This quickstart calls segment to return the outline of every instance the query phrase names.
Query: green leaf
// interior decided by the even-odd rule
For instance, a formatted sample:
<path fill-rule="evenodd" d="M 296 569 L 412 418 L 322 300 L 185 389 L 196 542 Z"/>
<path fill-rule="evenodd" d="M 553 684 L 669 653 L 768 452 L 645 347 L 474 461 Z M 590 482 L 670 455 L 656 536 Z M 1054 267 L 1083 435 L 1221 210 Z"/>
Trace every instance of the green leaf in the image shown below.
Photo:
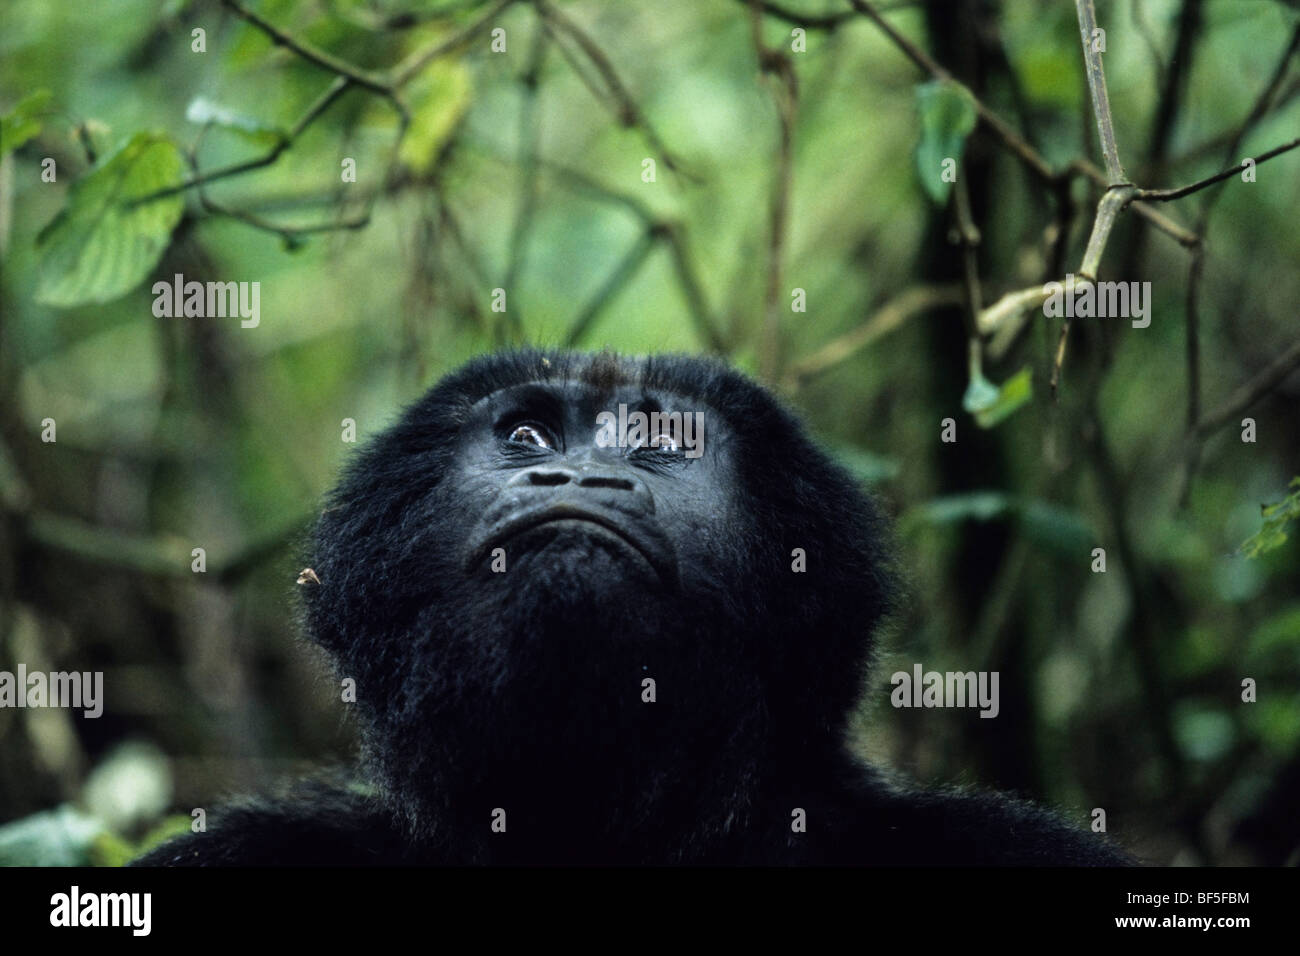
<path fill-rule="evenodd" d="M 417 175 L 427 173 L 433 168 L 443 147 L 468 107 L 470 95 L 470 80 L 468 71 L 462 62 L 454 60 L 436 61 L 424 70 L 411 85 L 408 101 L 411 120 L 398 150 L 399 160 Z"/>
<path fill-rule="evenodd" d="M 1011 497 L 1001 492 L 991 491 L 973 491 L 932 499 L 915 507 L 909 514 L 909 519 L 937 525 L 945 525 L 967 520 L 986 521 L 1002 517 L 1014 512 L 1016 505 Z"/>
<path fill-rule="evenodd" d="M 11 111 L 0 118 L 0 158 L 18 148 L 38 134 L 42 125 L 39 117 L 45 110 L 51 98 L 51 92 L 46 88 L 30 93 L 17 103 Z"/>
<path fill-rule="evenodd" d="M 1275 699 L 1266 698 L 1246 709 L 1246 713 L 1251 716 L 1248 725 L 1266 747 L 1280 758 L 1291 759 L 1300 744 L 1300 701 L 1283 695 Z"/>
<path fill-rule="evenodd" d="M 1199 710 L 1188 708 L 1182 710 L 1175 716 L 1174 730 L 1182 751 L 1194 760 L 1209 761 L 1219 758 L 1231 750 L 1237 735 L 1232 719 L 1222 711 L 1212 710 Z"/>
<path fill-rule="evenodd" d="M 1032 381 L 1031 370 L 1027 365 L 999 387 L 990 382 L 980 373 L 974 374 L 963 398 L 963 408 L 973 415 L 979 427 L 987 429 L 994 427 L 1032 399 Z"/>
<path fill-rule="evenodd" d="M 170 839 L 191 832 L 193 820 L 190 815 L 176 814 L 167 817 L 147 832 L 135 845 L 133 849 L 133 858 L 150 851 Z"/>
<path fill-rule="evenodd" d="M 63 307 L 106 302 L 124 295 L 145 278 L 160 258 L 184 209 L 181 194 L 138 204 L 134 201 L 182 181 L 183 160 L 173 142 L 158 134 L 138 133 L 116 152 L 105 158 L 88 174 L 72 186 L 67 205 L 41 233 L 37 244 L 41 255 L 36 296 L 41 303 Z"/>
<path fill-rule="evenodd" d="M 131 844 L 120 836 L 105 830 L 93 840 L 89 849 L 89 854 L 92 865 L 102 867 L 122 867 L 139 855 Z"/>
<path fill-rule="evenodd" d="M 1249 558 L 1256 558 L 1281 546 L 1289 539 L 1285 529 L 1289 522 L 1300 518 L 1300 477 L 1294 477 L 1289 486 L 1296 489 L 1278 503 L 1261 507 L 1261 515 L 1264 521 L 1260 529 L 1240 546 L 1240 550 Z"/>
<path fill-rule="evenodd" d="M 904 515 L 904 523 L 909 529 L 921 524 L 940 526 L 954 525 L 967 520 L 982 522 L 997 520 L 1013 520 L 1026 539 L 1036 545 L 1067 555 L 1078 555 L 1096 538 L 1085 518 L 1077 512 L 1048 501 L 1014 497 L 998 491 L 971 491 L 932 499 L 913 507 Z"/>
<path fill-rule="evenodd" d="M 963 396 L 963 409 L 969 413 L 974 414 L 995 404 L 999 396 L 999 388 L 992 383 L 976 368 L 972 370 L 968 386 Z"/>
<path fill-rule="evenodd" d="M 256 142 L 267 144 L 273 144 L 284 139 L 284 133 L 278 128 L 270 126 L 255 118 L 229 110 L 204 97 L 197 97 L 191 101 L 186 110 L 186 118 L 189 122 L 201 125 L 211 124 L 230 130 Z"/>
<path fill-rule="evenodd" d="M 104 828 L 101 822 L 65 803 L 54 810 L 41 812 L 0 826 L 0 866 L 85 866 L 91 863 L 92 845 Z"/>
<path fill-rule="evenodd" d="M 1087 552 L 1091 543 L 1097 539 L 1087 520 L 1077 511 L 1040 499 L 1029 499 L 1022 502 L 1019 511 L 1019 525 L 1026 538 L 1034 543 L 1068 556 Z"/>
<path fill-rule="evenodd" d="M 966 139 L 975 128 L 977 116 L 974 98 L 964 86 L 953 81 L 934 81 L 917 87 L 917 103 L 920 116 L 921 134 L 915 153 L 916 165 L 921 184 L 932 200 L 939 206 L 946 204 L 952 184 L 943 177 L 945 159 L 960 161 Z"/>
<path fill-rule="evenodd" d="M 901 463 L 895 458 L 880 455 L 849 445 L 833 445 L 832 451 L 836 460 L 858 480 L 864 484 L 873 485 L 896 478 L 901 470 Z"/>
<path fill-rule="evenodd" d="M 121 867 L 159 846 L 171 838 L 191 832 L 192 818 L 186 815 L 170 815 L 153 827 L 138 841 L 128 840 L 115 833 L 108 831 L 101 832 L 90 845 L 89 856 L 92 865 L 103 867 Z"/>
<path fill-rule="evenodd" d="M 1255 629 L 1247 642 L 1252 663 L 1271 655 L 1277 655 L 1278 660 L 1283 660 L 1295 654 L 1295 649 L 1300 646 L 1300 602 L 1289 606 L 1263 620 Z"/>

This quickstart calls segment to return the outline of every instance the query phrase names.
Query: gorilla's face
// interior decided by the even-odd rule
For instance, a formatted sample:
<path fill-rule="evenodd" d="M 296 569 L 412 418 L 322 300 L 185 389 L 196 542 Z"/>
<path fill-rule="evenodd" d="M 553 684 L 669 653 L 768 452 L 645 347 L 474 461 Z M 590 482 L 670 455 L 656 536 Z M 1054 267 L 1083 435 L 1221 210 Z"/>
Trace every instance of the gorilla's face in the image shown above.
<path fill-rule="evenodd" d="M 698 581 L 680 571 L 707 566 L 735 518 L 735 480 L 730 433 L 719 417 L 696 401 L 668 392 L 629 386 L 606 390 L 579 382 L 529 383 L 496 391 L 473 404 L 457 434 L 453 468 L 444 480 L 454 487 L 462 507 L 448 510 L 444 540 L 459 546 L 465 574 L 481 588 L 501 588 L 523 609 L 555 604 L 552 592 L 561 588 L 586 600 L 645 597 L 656 600 L 659 615 L 669 615 Z"/>
<path fill-rule="evenodd" d="M 446 378 L 355 458 L 320 518 L 309 560 L 321 583 L 304 588 L 309 631 L 335 657 L 340 676 L 355 678 L 369 756 L 386 787 L 418 829 L 433 803 L 459 799 L 468 808 L 532 775 L 556 776 L 567 812 L 627 785 L 645 802 L 715 773 L 718 760 L 754 760 L 774 723 L 792 751 L 832 739 L 861 684 L 861 668 L 885 592 L 874 512 L 854 482 L 810 443 L 799 425 L 767 391 L 718 363 L 688 358 L 617 359 L 607 355 L 523 352 L 480 359 Z M 653 779 L 630 782 L 640 765 Z"/>

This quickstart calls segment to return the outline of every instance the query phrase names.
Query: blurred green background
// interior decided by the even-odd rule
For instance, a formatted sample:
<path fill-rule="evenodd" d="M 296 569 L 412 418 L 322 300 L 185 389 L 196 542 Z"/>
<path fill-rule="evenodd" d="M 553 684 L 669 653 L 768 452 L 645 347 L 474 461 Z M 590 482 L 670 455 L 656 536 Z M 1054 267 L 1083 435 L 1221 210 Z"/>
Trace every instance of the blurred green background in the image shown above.
<path fill-rule="evenodd" d="M 924 76 L 872 22 L 845 3 L 791 0 L 763 11 L 757 33 L 769 70 L 759 71 L 753 4 L 728 1 L 493 3 L 436 0 L 249 0 L 249 8 L 297 40 L 380 77 L 416 51 L 465 36 L 400 89 L 410 120 L 403 137 L 386 97 L 356 86 L 340 94 L 272 163 L 142 207 L 123 200 L 268 152 L 336 78 L 213 0 L 9 0 L 0 16 L 0 615 L 0 670 L 103 670 L 107 703 L 97 721 L 63 710 L 0 709 L 0 823 L 0 862 L 117 862 L 195 807 L 353 753 L 352 735 L 320 657 L 295 639 L 296 542 L 350 450 L 340 422 L 353 418 L 362 442 L 447 369 L 486 349 L 518 342 L 630 351 L 718 351 L 777 387 L 896 517 L 909 600 L 887 635 L 855 745 L 924 781 L 995 785 L 1067 808 L 1078 823 L 1102 806 L 1112 835 L 1155 863 L 1295 863 L 1300 845 L 1300 543 L 1287 539 L 1288 483 L 1300 470 L 1300 376 L 1284 376 L 1230 423 L 1204 436 L 1188 475 L 1188 301 L 1196 302 L 1200 408 L 1217 409 L 1300 336 L 1300 150 L 1159 210 L 1207 236 L 1197 296 L 1188 300 L 1190 251 L 1126 212 L 1103 257 L 1101 278 L 1152 282 L 1151 327 L 1116 319 L 1075 321 L 1053 394 L 1060 321 L 1038 315 L 1008 345 L 985 349 L 981 375 L 1000 384 L 1027 368 L 1033 395 L 990 428 L 962 408 L 971 382 L 955 199 L 936 200 L 918 159 L 957 147 L 984 303 L 1077 269 L 1100 192 L 1082 176 L 1039 180 L 983 125 L 965 139 L 960 118 L 925 115 Z M 1294 139 L 1300 126 L 1299 10 L 1266 0 L 1101 0 L 1106 72 L 1121 158 L 1139 186 L 1177 186 L 1216 173 L 1236 138 L 1245 157 Z M 884 2 L 885 16 L 1062 170 L 1080 156 L 1101 163 L 1071 2 Z M 929 670 L 999 670 L 1002 714 L 889 708 L 887 675 L 919 661 Z M 261 282 L 260 320 L 154 317 L 151 284 L 179 273 L 188 279 Z M 902 300 L 927 306 L 880 318 L 877 309 Z M 955 419 L 958 442 L 940 442 L 942 419 Z M 206 549 L 207 572 L 191 572 L 193 547 Z M 1242 703 L 1242 679 L 1257 681 L 1258 702 Z M 1257 442 L 1240 440 L 1245 415 L 1257 421 Z M 1107 550 L 1107 572 L 1092 572 L 1095 547 Z"/>

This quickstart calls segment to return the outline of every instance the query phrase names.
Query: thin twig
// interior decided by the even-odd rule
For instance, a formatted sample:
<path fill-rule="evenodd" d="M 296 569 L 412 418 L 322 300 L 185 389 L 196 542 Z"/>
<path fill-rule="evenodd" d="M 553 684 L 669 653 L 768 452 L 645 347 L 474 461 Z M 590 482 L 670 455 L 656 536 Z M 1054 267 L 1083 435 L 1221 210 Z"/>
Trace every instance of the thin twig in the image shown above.
<path fill-rule="evenodd" d="M 781 355 L 781 293 L 793 171 L 793 127 L 798 106 L 798 84 L 792 61 L 781 49 L 765 47 L 762 38 L 762 17 L 758 3 L 751 5 L 752 36 L 761 75 L 766 81 L 776 108 L 778 123 L 778 136 L 774 173 L 770 191 L 768 249 L 763 323 L 759 347 L 759 374 L 764 381 L 773 382 L 778 378 Z"/>
<path fill-rule="evenodd" d="M 198 175 L 198 153 L 204 138 L 214 125 L 208 122 L 203 127 L 187 155 L 191 166 L 199 181 L 195 182 L 196 192 L 202 206 L 207 212 L 231 218 L 257 229 L 278 235 L 288 246 L 296 245 L 303 236 L 325 232 L 355 230 L 365 227 L 369 222 L 377 194 L 373 195 L 363 212 L 351 218 L 300 226 L 283 225 L 246 210 L 238 210 L 212 200 L 207 194 L 202 179 Z"/>
<path fill-rule="evenodd" d="M 1187 435 L 1194 436 L 1200 413 L 1200 354 L 1199 331 L 1199 293 L 1203 271 L 1205 250 L 1203 244 L 1193 251 L 1189 271 L 1186 294 L 1186 362 L 1188 382 L 1187 403 Z M 1176 480 L 1177 493 L 1175 499 L 1180 509 L 1190 501 L 1192 479 L 1198 467 L 1201 454 L 1201 445 L 1199 441 L 1189 439 L 1186 443 L 1186 453 Z"/>
<path fill-rule="evenodd" d="M 386 97 L 392 97 L 394 93 L 393 87 L 381 77 L 353 65 L 285 32 L 246 7 L 238 0 L 220 0 L 224 5 L 239 17 L 267 35 L 275 45 L 284 46 L 302 59 L 324 70 L 349 79 L 351 83 Z"/>
<path fill-rule="evenodd" d="M 1128 643 L 1134 651 L 1138 674 L 1147 704 L 1150 724 L 1157 743 L 1157 752 L 1163 760 L 1170 778 L 1181 786 L 1185 765 L 1173 732 L 1173 720 L 1170 696 L 1158 658 L 1156 629 L 1161 617 L 1151 606 L 1152 591 L 1147 582 L 1128 525 L 1129 495 L 1106 439 L 1096 407 L 1098 394 L 1094 390 L 1087 393 L 1087 404 L 1081 437 L 1091 452 L 1090 463 L 1096 475 L 1099 491 L 1106 503 L 1104 510 L 1111 522 L 1113 539 L 1119 554 L 1120 571 L 1127 586 L 1130 604 L 1129 621 L 1131 638 Z"/>
<path fill-rule="evenodd" d="M 1008 321 L 1031 310 L 1042 306 L 1050 296 L 1045 283 L 1005 293 L 996 302 L 982 310 L 977 317 L 977 328 L 980 333 L 986 335 L 995 333 Z"/>
<path fill-rule="evenodd" d="M 978 381 L 983 375 L 983 348 L 978 329 L 977 319 L 982 307 L 982 293 L 978 273 L 978 255 L 977 250 L 981 237 L 972 217 L 965 176 L 958 178 L 954 193 L 954 215 L 956 223 L 956 241 L 961 244 L 963 252 L 962 261 L 964 300 L 962 315 L 968 343 L 968 362 L 970 382 Z"/>
<path fill-rule="evenodd" d="M 1187 327 L 1186 334 L 1186 360 L 1188 375 L 1187 414 L 1188 439 L 1182 467 L 1178 475 L 1176 499 L 1180 508 L 1189 504 L 1192 481 L 1200 463 L 1201 443 L 1195 436 L 1200 414 L 1199 297 L 1204 269 L 1206 250 L 1202 244 L 1194 250 L 1187 283 L 1186 298 Z M 1300 47 L 1300 23 L 1298 23 L 1276 64 L 1269 80 L 1261 91 L 1248 115 L 1232 135 L 1225 148 L 1223 161 L 1224 165 L 1235 162 L 1241 144 L 1250 131 L 1269 111 L 1284 80 L 1291 61 Z M 1195 229 L 1199 235 L 1206 236 L 1215 201 L 1222 191 L 1205 192 Z"/>
<path fill-rule="evenodd" d="M 1202 0 L 1183 0 L 1173 54 L 1157 102 L 1157 109 L 1147 147 L 1147 176 L 1161 176 L 1176 118 L 1181 115 L 1184 94 L 1198 48 L 1195 41 L 1202 25 Z"/>
<path fill-rule="evenodd" d="M 407 30 L 433 21 L 448 19 L 464 11 L 481 8 L 483 0 L 459 0 L 444 5 L 389 13 L 337 0 L 328 0 L 326 5 L 331 14 L 361 28 L 374 32 L 383 32 Z"/>
<path fill-rule="evenodd" d="M 359 68 L 281 29 L 247 8 L 238 0 L 221 0 L 224 5 L 242 19 L 265 34 L 276 44 L 284 47 L 318 68 L 335 74 L 335 79 L 322 95 L 310 105 L 290 130 L 286 133 L 263 155 L 191 177 L 183 182 L 135 200 L 135 206 L 167 197 L 201 185 L 244 174 L 273 164 L 295 141 L 343 92 L 354 86 L 365 89 L 385 99 L 398 115 L 399 126 L 393 152 L 394 156 L 410 122 L 409 112 L 398 94 L 399 90 L 435 59 L 458 49 L 472 39 L 516 0 L 500 0 L 481 17 L 450 38 L 414 53 L 389 73 L 382 76 Z"/>
<path fill-rule="evenodd" d="M 974 223 L 970 207 L 969 193 L 964 176 L 956 183 L 954 193 L 954 214 L 958 239 L 964 250 L 964 280 L 969 311 L 969 328 L 972 333 L 977 335 L 975 319 L 982 308 L 982 293 L 978 276 L 977 250 L 982 240 L 981 232 Z"/>
<path fill-rule="evenodd" d="M 486 270 L 481 257 L 469 243 L 461 226 L 459 219 L 444 198 L 439 203 L 439 223 L 454 242 L 472 277 L 477 285 L 480 295 L 490 288 Z"/>
<path fill-rule="evenodd" d="M 724 354 L 728 351 L 727 344 L 718 332 L 702 288 L 690 259 L 681 226 L 676 223 L 665 224 L 665 239 L 668 243 L 674 269 L 686 299 L 691 318 L 706 347 L 715 353 Z"/>
<path fill-rule="evenodd" d="M 1093 45 L 1093 35 L 1097 28 L 1096 10 L 1093 0 L 1076 0 L 1076 12 L 1079 25 L 1085 71 L 1101 148 L 1106 168 L 1107 189 L 1099 201 L 1079 274 L 1087 280 L 1094 280 L 1099 273 L 1101 260 L 1118 216 L 1133 199 L 1134 187 L 1127 183 L 1118 149 L 1100 52 Z M 1050 389 L 1053 396 L 1058 393 L 1073 317 L 1067 316 L 1061 326 L 1050 375 Z"/>
<path fill-rule="evenodd" d="M 135 201 L 134 205 L 140 205 L 181 193 L 189 189 L 256 170 L 272 164 L 281 156 L 312 123 L 353 84 L 347 76 L 337 76 L 323 92 L 298 119 L 290 130 L 282 135 L 268 151 L 261 156 L 206 172 L 196 174 L 178 184 L 151 193 Z"/>
<path fill-rule="evenodd" d="M 1168 201 L 1182 198 L 1241 173 L 1243 167 L 1238 164 L 1197 182 L 1181 187 L 1169 189 L 1137 189 L 1136 197 L 1142 200 L 1156 202 Z M 1296 148 L 1300 145 L 1300 137 L 1288 142 L 1253 158 L 1256 166 Z"/>
<path fill-rule="evenodd" d="M 1296 369 L 1300 367 L 1300 341 L 1297 341 L 1254 377 L 1237 389 L 1227 401 L 1214 412 L 1204 417 L 1195 428 L 1195 438 L 1201 440 L 1222 426 L 1230 422 L 1276 387 Z"/>
<path fill-rule="evenodd" d="M 584 173 L 566 166 L 538 158 L 541 165 L 568 186 L 589 194 L 600 200 L 623 206 L 647 226 L 655 228 L 668 245 L 674 270 L 685 297 L 692 322 L 705 345 L 711 351 L 721 354 L 727 353 L 726 341 L 719 331 L 697 275 L 691 261 L 683 228 L 680 224 L 662 219 L 638 198 L 607 187 Z"/>
<path fill-rule="evenodd" d="M 582 171 L 538 156 L 538 163 L 569 188 L 586 193 L 599 200 L 622 206 L 643 222 L 649 224 L 659 223 L 660 219 L 650 207 L 636 196 L 606 186 Z"/>
<path fill-rule="evenodd" d="M 1163 86 L 1166 78 L 1166 67 L 1150 24 L 1145 15 L 1143 0 L 1132 0 L 1131 7 L 1131 16 L 1148 49 L 1148 55 L 1152 61 L 1156 71 L 1157 85 Z"/>
<path fill-rule="evenodd" d="M 980 121 L 997 136 L 1009 150 L 1041 180 L 1054 184 L 1061 178 L 1078 174 L 1085 176 L 1103 188 L 1111 185 L 1106 173 L 1085 159 L 1075 159 L 1059 172 L 1053 170 L 1052 165 L 1005 121 L 969 90 Z M 865 0 L 849 0 L 855 10 L 871 18 L 909 59 L 935 79 L 956 82 L 949 73 L 884 19 L 875 5 Z M 1134 202 L 1130 208 L 1155 228 L 1189 248 L 1198 243 L 1198 237 L 1171 218 L 1142 203 Z"/>
<path fill-rule="evenodd" d="M 1052 181 L 1056 175 L 1049 163 L 1005 121 L 988 107 L 971 91 L 972 99 L 979 119 L 995 133 L 1022 161 L 1036 176 L 1045 181 Z M 957 82 L 951 74 L 886 20 L 874 4 L 863 0 L 849 0 L 855 10 L 870 18 L 890 39 L 893 43 L 919 67 L 937 80 Z"/>
<path fill-rule="evenodd" d="M 1188 381 L 1187 425 L 1190 430 L 1196 426 L 1200 412 L 1200 354 L 1199 331 L 1199 304 L 1197 292 L 1203 270 L 1205 251 L 1203 245 L 1192 251 L 1186 298 L 1186 366 Z"/>
<path fill-rule="evenodd" d="M 1225 164 L 1237 160 L 1237 152 L 1249 131 L 1269 112 L 1270 104 L 1284 81 L 1292 59 L 1300 49 L 1300 22 L 1297 22 L 1289 41 L 1274 68 L 1272 75 L 1261 92 L 1247 117 L 1237 130 L 1225 152 Z"/>
<path fill-rule="evenodd" d="M 1098 28 L 1094 0 L 1076 0 L 1076 11 L 1079 24 L 1087 79 L 1100 139 L 1100 143 L 1110 186 L 1127 183 L 1119 155 L 1100 52 L 1094 47 L 1093 34 Z"/>
<path fill-rule="evenodd" d="M 1234 142 L 1240 132 L 1240 127 L 1222 131 L 1185 150 L 1173 161 L 1172 165 L 1181 166 L 1197 161 L 1210 153 L 1219 151 L 1223 146 Z M 1287 106 L 1300 95 L 1300 76 L 1289 81 L 1284 89 L 1273 98 L 1267 112 L 1275 114 Z M 1228 155 L 1226 163 L 1235 158 L 1235 149 Z"/>
<path fill-rule="evenodd" d="M 519 154 L 517 165 L 520 176 L 518 210 L 510 238 L 507 269 L 502 285 L 513 292 L 524 262 L 527 243 L 531 233 L 539 197 L 539 164 L 537 160 L 540 142 L 541 127 L 538 111 L 538 101 L 540 77 L 548 42 L 548 33 L 539 25 L 535 33 L 527 67 L 522 77 L 523 93 L 520 109 L 518 134 Z M 507 313 L 516 334 L 523 335 L 522 314 L 517 307 Z"/>
<path fill-rule="evenodd" d="M 764 14 L 792 25 L 806 29 L 833 30 L 846 21 L 855 17 L 855 13 L 851 11 L 820 15 L 807 14 L 789 9 L 779 4 L 765 0 L 758 0 L 757 5 Z M 739 0 L 737 1 L 748 6 L 754 4 L 756 0 Z"/>
<path fill-rule="evenodd" d="M 202 207 L 211 213 L 235 219 L 257 229 L 278 235 L 287 243 L 294 246 L 301 237 L 313 234 L 336 231 L 348 231 L 361 229 L 369 224 L 371 217 L 369 210 L 361 212 L 351 218 L 327 222 L 297 226 L 279 224 L 249 212 L 228 207 L 213 201 L 200 188 L 198 192 Z"/>
<path fill-rule="evenodd" d="M 518 0 L 500 0 L 480 17 L 449 38 L 420 51 L 416 51 L 389 73 L 389 84 L 395 90 L 404 86 L 434 60 L 458 50 L 477 36 Z"/>
<path fill-rule="evenodd" d="M 634 245 L 619 262 L 592 298 L 577 315 L 565 337 L 565 347 L 575 347 L 580 343 L 593 324 L 619 291 L 627 285 L 654 249 L 656 241 L 663 236 L 660 231 L 651 227 L 643 231 Z"/>
<path fill-rule="evenodd" d="M 1101 259 L 1114 226 L 1120 214 L 1132 200 L 1135 187 L 1124 185 L 1111 188 L 1103 195 L 1098 204 L 1093 226 L 1078 274 L 1094 281 L 1099 276 Z"/>
<path fill-rule="evenodd" d="M 601 76 L 604 87 L 615 106 L 616 115 L 623 126 L 639 128 L 651 147 L 660 157 L 666 167 L 692 180 L 698 180 L 696 176 L 686 171 L 683 163 L 670 151 L 620 78 L 611 61 L 596 42 L 571 19 L 546 0 L 534 0 L 534 5 L 544 24 L 559 41 L 557 34 L 563 34 L 574 41 Z M 560 41 L 561 50 L 566 49 Z"/>
<path fill-rule="evenodd" d="M 787 370 L 783 383 L 786 390 L 793 392 L 811 379 L 848 359 L 872 343 L 900 326 L 912 317 L 933 309 L 960 306 L 964 301 L 964 291 L 960 285 L 920 286 L 905 290 L 871 314 L 863 324 L 827 343 L 813 353 L 793 363 Z"/>

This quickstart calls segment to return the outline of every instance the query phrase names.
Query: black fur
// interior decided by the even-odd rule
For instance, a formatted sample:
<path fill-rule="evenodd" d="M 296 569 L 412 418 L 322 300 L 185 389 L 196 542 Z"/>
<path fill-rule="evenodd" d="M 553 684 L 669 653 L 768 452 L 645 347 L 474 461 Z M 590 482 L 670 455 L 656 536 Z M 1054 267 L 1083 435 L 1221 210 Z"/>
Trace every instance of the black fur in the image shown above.
<path fill-rule="evenodd" d="M 842 744 L 847 716 L 863 690 L 874 632 L 893 595 L 887 529 L 855 481 L 812 444 L 798 422 L 765 390 L 720 363 L 688 357 L 634 359 L 528 351 L 480 358 L 447 377 L 355 458 L 321 516 L 309 561 L 321 584 L 304 586 L 307 630 L 356 684 L 367 771 L 377 796 L 324 787 L 215 814 L 207 833 L 182 837 L 144 857 L 144 864 L 309 863 L 616 863 L 1123 864 L 1130 860 L 1103 837 L 1068 826 L 1049 811 L 999 794 L 908 791 L 849 755 Z M 643 460 L 620 449 L 586 454 L 586 410 L 646 398 L 706 416 L 705 455 L 696 462 Z M 558 522 L 508 539 L 508 571 L 494 574 L 477 549 L 511 513 L 564 496 L 614 516 L 625 536 Z M 550 397 L 520 399 L 575 425 L 552 451 L 503 440 L 495 404 L 537 382 Z M 794 548 L 807 551 L 807 572 L 790 570 Z M 794 808 L 806 811 L 807 832 L 791 831 Z M 657 684 L 656 702 L 641 700 L 645 676 Z M 490 827 L 497 807 L 506 811 L 505 833 Z"/>

